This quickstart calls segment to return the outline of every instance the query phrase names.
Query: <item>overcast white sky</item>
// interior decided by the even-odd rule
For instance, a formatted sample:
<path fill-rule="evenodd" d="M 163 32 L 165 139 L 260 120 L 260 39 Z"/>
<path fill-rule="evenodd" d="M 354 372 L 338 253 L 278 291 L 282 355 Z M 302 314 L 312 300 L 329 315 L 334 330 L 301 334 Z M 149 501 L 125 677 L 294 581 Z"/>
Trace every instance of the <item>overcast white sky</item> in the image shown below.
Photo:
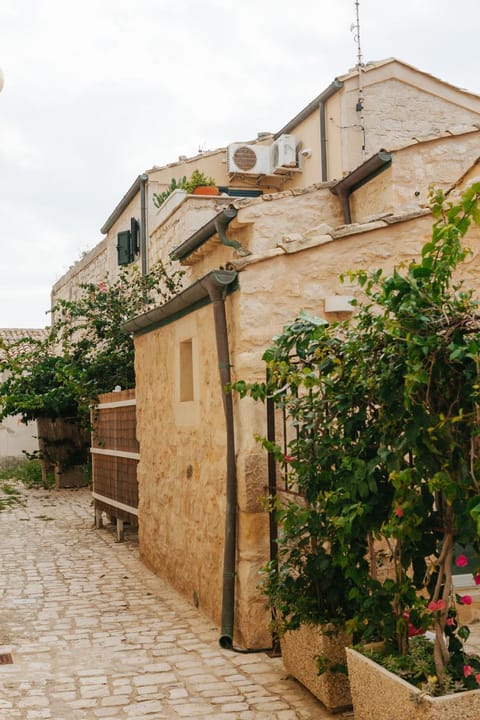
<path fill-rule="evenodd" d="M 0 0 L 0 63 L 6 79 L 0 98 L 0 212 L 1 224 L 0 327 L 41 327 L 49 323 L 50 286 L 85 252 L 101 240 L 100 227 L 139 173 L 151 167 L 175 161 L 180 154 L 188 155 L 256 137 L 257 131 L 277 131 L 336 78 L 356 64 L 356 47 L 350 27 L 355 20 L 355 0 Z M 480 94 L 479 58 L 480 0 L 360 0 L 361 40 L 364 62 L 394 56 L 449 82 Z"/>

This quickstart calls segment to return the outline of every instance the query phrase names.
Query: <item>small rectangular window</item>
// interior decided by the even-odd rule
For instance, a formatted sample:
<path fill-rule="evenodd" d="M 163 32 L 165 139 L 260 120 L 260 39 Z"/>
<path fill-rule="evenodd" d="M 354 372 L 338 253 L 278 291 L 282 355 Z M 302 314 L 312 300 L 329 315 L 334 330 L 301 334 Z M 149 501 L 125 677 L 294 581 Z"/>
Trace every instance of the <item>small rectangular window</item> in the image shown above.
<path fill-rule="evenodd" d="M 179 355 L 180 365 L 180 401 L 183 402 L 193 401 L 194 399 L 193 361 L 193 352 L 192 339 L 180 342 L 180 351 Z"/>

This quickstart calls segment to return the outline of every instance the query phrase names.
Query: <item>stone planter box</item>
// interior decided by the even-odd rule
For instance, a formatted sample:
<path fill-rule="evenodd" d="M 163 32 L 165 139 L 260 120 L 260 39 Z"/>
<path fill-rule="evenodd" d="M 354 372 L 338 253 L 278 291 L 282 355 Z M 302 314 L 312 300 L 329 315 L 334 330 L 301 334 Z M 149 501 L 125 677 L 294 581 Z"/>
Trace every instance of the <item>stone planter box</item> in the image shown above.
<path fill-rule="evenodd" d="M 282 659 L 286 670 L 302 684 L 330 710 L 336 711 L 351 707 L 351 698 L 348 678 L 345 673 L 328 671 L 319 676 L 317 658 L 320 656 L 328 658 L 329 664 L 338 664 L 346 666 L 345 646 L 352 640 L 347 634 L 332 628 L 313 625 L 303 625 L 297 630 L 286 632 L 281 639 Z M 328 635 L 323 631 L 328 629 Z"/>
<path fill-rule="evenodd" d="M 480 716 L 480 689 L 438 697 L 433 697 L 423 693 L 417 688 L 351 648 L 347 648 L 347 659 L 355 720 L 407 720 L 478 720 Z"/>

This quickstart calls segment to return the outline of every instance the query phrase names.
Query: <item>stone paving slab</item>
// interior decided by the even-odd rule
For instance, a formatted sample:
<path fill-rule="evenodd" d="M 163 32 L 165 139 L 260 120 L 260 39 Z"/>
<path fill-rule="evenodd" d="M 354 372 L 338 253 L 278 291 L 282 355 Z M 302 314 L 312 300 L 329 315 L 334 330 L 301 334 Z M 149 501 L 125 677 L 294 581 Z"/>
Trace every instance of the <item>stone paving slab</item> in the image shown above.
<path fill-rule="evenodd" d="M 324 720 L 341 717 L 330 713 L 293 679 L 285 675 L 281 660 L 262 653 L 244 655 L 219 648 L 218 631 L 201 613 L 140 562 L 136 534 L 129 532 L 125 543 L 117 543 L 114 528 L 94 529 L 90 492 L 86 489 L 51 491 L 21 489 L 24 505 L 0 512 L 2 547 L 0 558 L 0 653 L 11 653 L 14 664 L 0 664 L 0 720 L 135 720 L 170 720 L 190 718 L 222 720 Z"/>

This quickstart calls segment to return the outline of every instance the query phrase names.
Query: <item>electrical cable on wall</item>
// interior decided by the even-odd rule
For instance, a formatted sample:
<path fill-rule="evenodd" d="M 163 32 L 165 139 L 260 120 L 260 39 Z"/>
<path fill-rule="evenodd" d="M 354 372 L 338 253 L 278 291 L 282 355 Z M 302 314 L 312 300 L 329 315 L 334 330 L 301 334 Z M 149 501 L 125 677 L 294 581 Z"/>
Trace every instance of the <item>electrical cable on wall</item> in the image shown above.
<path fill-rule="evenodd" d="M 359 120 L 362 136 L 362 161 L 366 160 L 366 134 L 364 112 L 365 100 L 363 90 L 363 74 L 364 66 L 362 56 L 360 36 L 360 23 L 359 0 L 355 0 L 355 6 L 356 22 L 351 27 L 351 31 L 354 32 L 354 40 L 357 46 L 357 63 L 359 87 L 358 88 L 358 98 L 356 106 L 356 110 L 359 114 Z"/>

